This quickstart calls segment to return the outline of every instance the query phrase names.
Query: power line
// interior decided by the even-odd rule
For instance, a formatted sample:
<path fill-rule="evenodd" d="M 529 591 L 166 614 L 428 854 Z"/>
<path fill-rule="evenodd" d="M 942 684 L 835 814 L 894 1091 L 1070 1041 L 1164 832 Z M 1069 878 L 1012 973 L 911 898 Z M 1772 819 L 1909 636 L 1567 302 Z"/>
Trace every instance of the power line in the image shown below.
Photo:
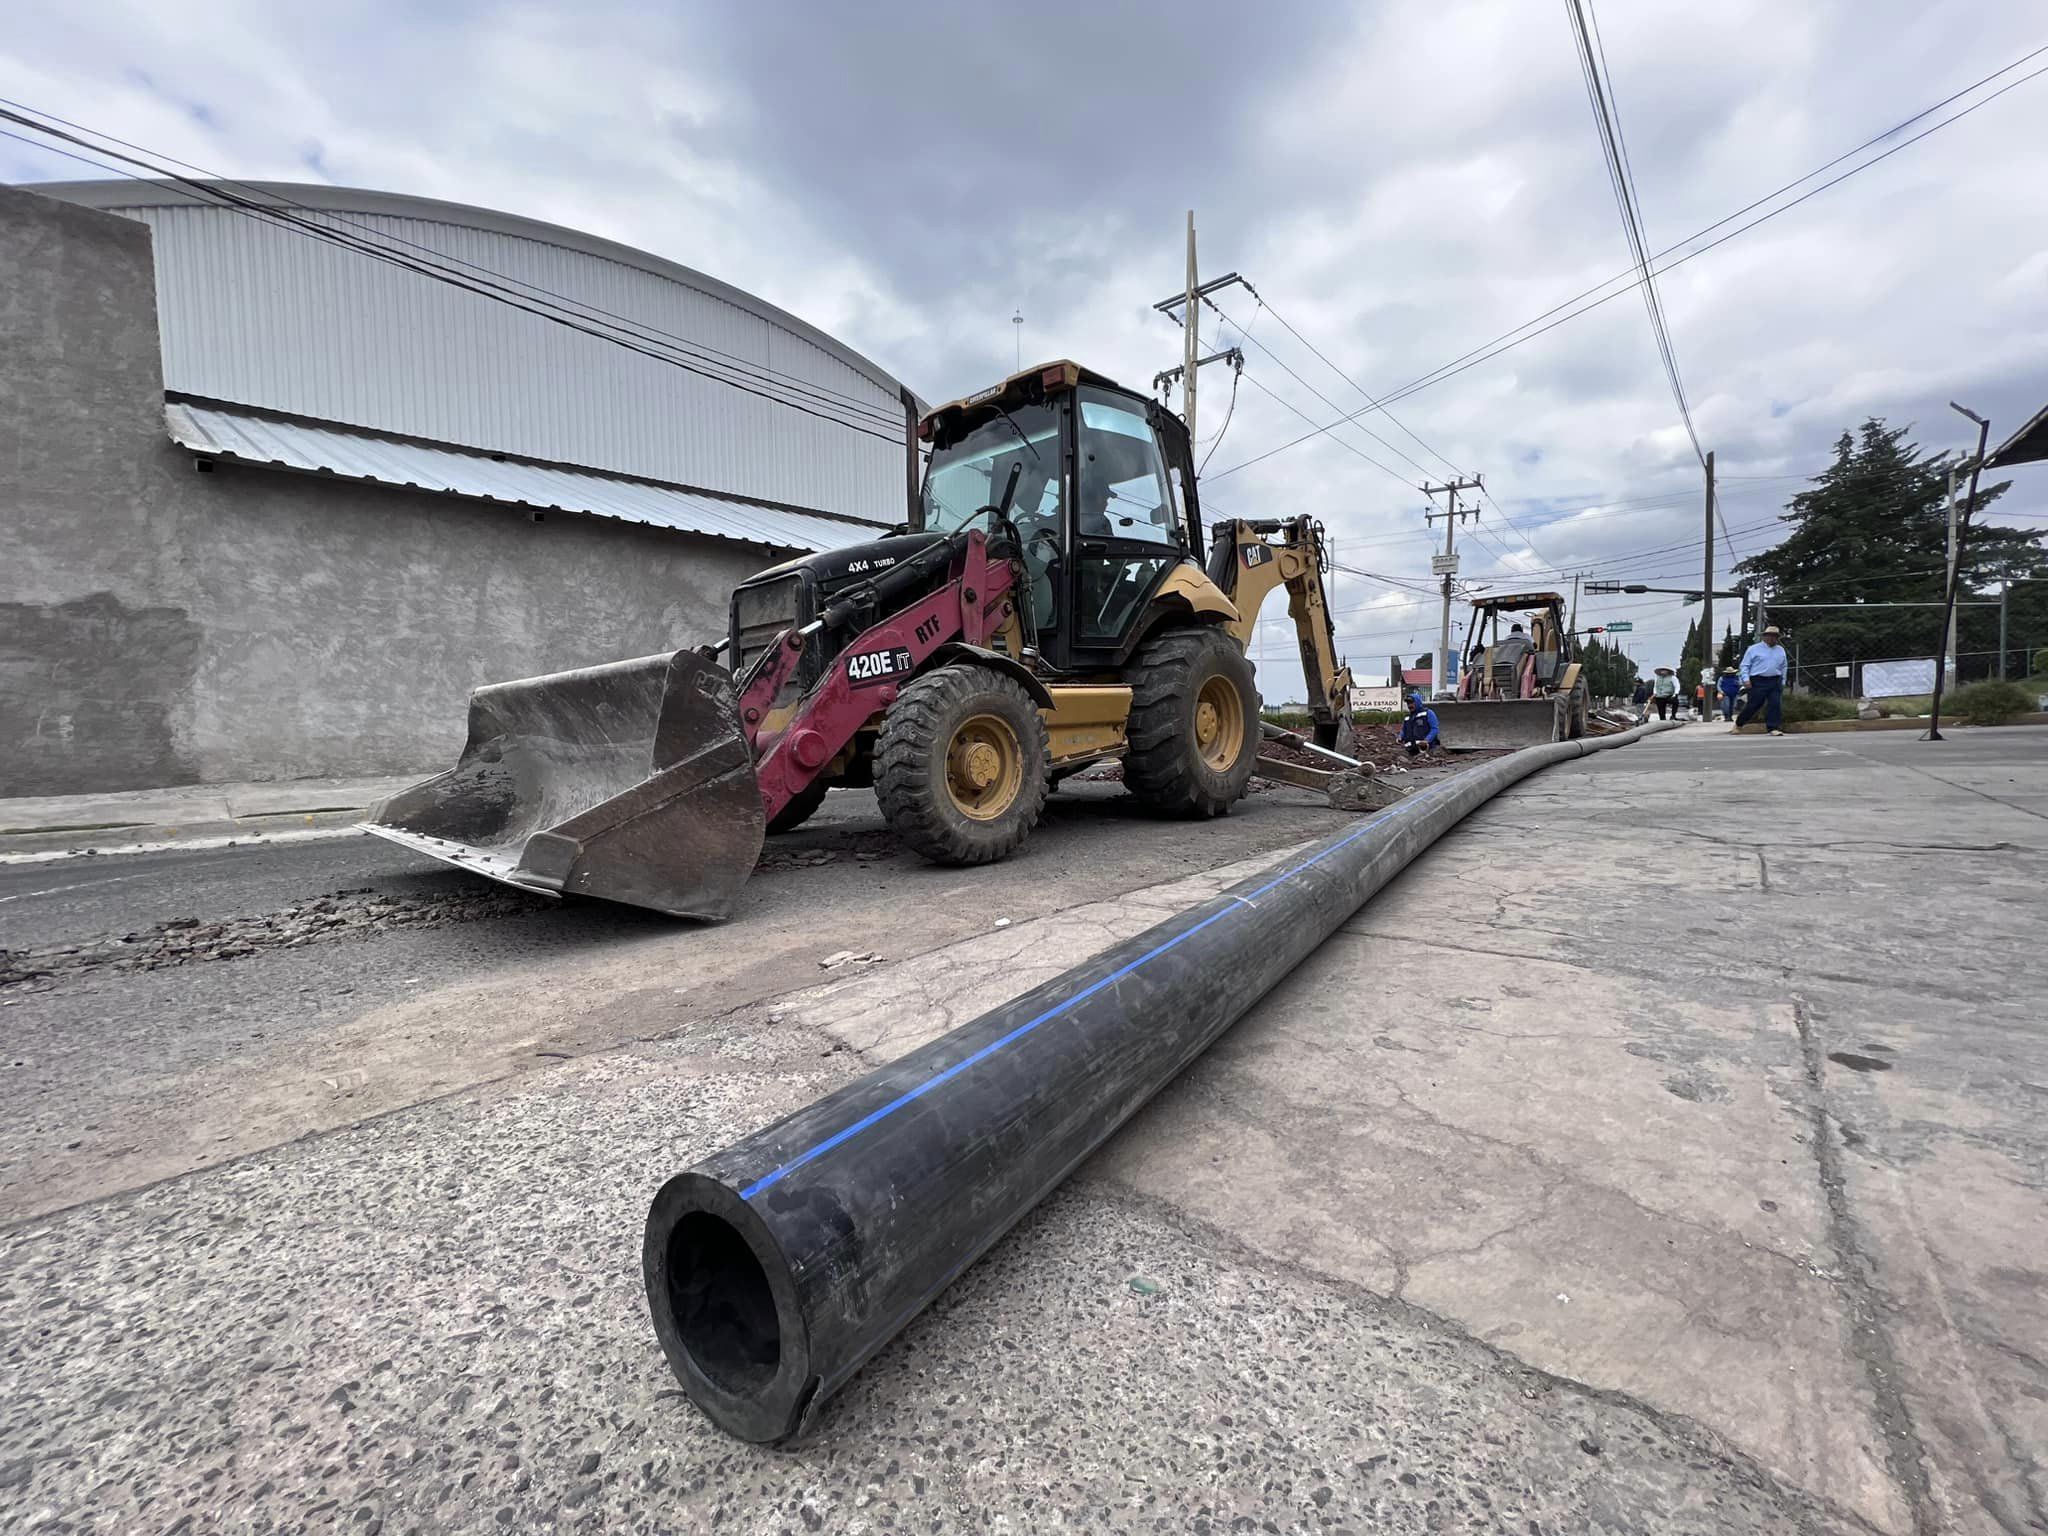
<path fill-rule="evenodd" d="M 901 447 L 901 430 L 883 431 L 833 412 L 858 408 L 877 422 L 895 420 L 878 408 L 849 398 L 846 406 L 810 395 L 808 402 L 756 379 L 746 382 L 736 366 L 682 351 L 680 347 L 657 341 L 623 323 L 593 322 L 544 298 L 526 298 L 499 282 L 466 278 L 436 260 L 413 258 L 291 212 L 284 206 L 260 202 L 223 189 L 182 176 L 139 156 L 119 153 L 0 105 L 0 118 L 155 173 L 198 202 L 231 210 L 507 306 L 778 405 Z M 145 179 L 125 170 L 7 132 L 7 137 L 137 180 Z"/>
<path fill-rule="evenodd" d="M 1849 151 L 1660 251 L 1651 259 L 1659 276 L 1794 208 L 1978 110 L 2012 90 L 2048 72 L 2048 66 L 2034 70 L 1847 171 L 1667 262 L 1666 258 L 1880 142 L 2048 50 L 2046 44 L 1956 93 L 1900 122 Z M 1595 299 L 1591 296 L 1634 274 L 1624 273 L 1611 277 L 1380 398 L 1381 408 L 1441 382 L 1605 304 L 1629 290 L 1626 286 Z M 1217 472 L 1212 479 L 1228 476 L 1312 439 L 1341 423 L 1333 422 Z"/>
<path fill-rule="evenodd" d="M 1337 365 L 1272 306 L 1248 280 L 1239 280 L 1290 335 L 1366 401 L 1368 409 L 1376 409 L 1426 453 L 1451 470 L 1453 478 L 1466 478 L 1464 469 L 1428 443 L 1380 403 L 1357 379 Z M 1434 472 L 1356 420 L 1355 414 L 1351 419 L 1369 435 L 1428 478 Z M 1533 550 L 1533 542 L 1516 524 L 1494 496 L 1482 485 L 1479 493 L 1496 508 L 1505 524 Z M 1268 348 L 1259 344 L 1269 357 L 1333 409 L 1342 409 L 1293 371 Z M 1481 524 L 1475 523 L 1475 531 L 1482 533 L 1504 559 L 1510 554 Z M 1212 309 L 1222 316 L 1220 308 L 1210 301 Z"/>
<path fill-rule="evenodd" d="M 898 419 L 894 413 L 861 398 L 678 335 L 646 321 L 637 321 L 585 300 L 574 298 L 355 219 L 337 210 L 319 208 L 133 142 L 7 98 L 0 98 L 0 107 L 13 107 L 33 116 L 157 158 L 175 166 L 182 166 L 247 195 L 267 210 L 288 209 L 362 232 L 361 240 L 403 246 L 425 254 L 429 264 L 445 269 L 458 266 L 513 286 L 562 306 L 616 323 L 616 328 L 647 337 L 660 337 L 731 368 L 766 381 L 770 376 L 789 381 L 787 385 L 828 405 L 843 402 L 838 408 L 860 410 L 892 425 Z M 186 178 L 169 175 L 158 178 L 172 182 L 179 193 L 195 201 L 209 201 L 192 189 L 211 190 Z M 146 180 L 120 167 L 67 154 L 71 158 L 134 180 Z M 19 140 L 51 153 L 66 154 L 52 146 Z M 120 156 L 134 164 L 147 164 L 133 157 Z M 69 142 L 82 143 L 75 135 L 64 135 Z M 21 121 L 18 113 L 1 114 Z M 39 131 L 53 131 L 37 123 Z"/>
<path fill-rule="evenodd" d="M 1312 418 L 1260 381 L 1257 376 L 1246 371 L 1244 376 L 1248 382 L 1303 421 L 1313 422 Z M 1405 476 L 1376 459 L 1347 439 L 1337 438 L 1339 444 L 1369 464 L 1401 482 L 1404 486 L 1408 484 Z"/>
<path fill-rule="evenodd" d="M 1292 368 L 1263 342 L 1253 338 L 1211 299 L 1205 297 L 1204 302 L 1227 324 L 1231 325 L 1287 374 L 1333 411 L 1343 409 Z M 1404 451 L 1372 431 L 1361 422 L 1352 418 L 1346 418 L 1351 424 L 1426 477 L 1434 472 L 1418 462 Z M 1292 334 L 1299 335 L 1275 312 L 1275 320 Z M 1389 470 L 1405 485 L 1409 483 L 1405 476 Z M 1370 402 L 1372 397 L 1361 388 L 1358 392 Z M 1267 307 L 1261 298 L 1262 308 Z"/>
<path fill-rule="evenodd" d="M 1207 464 L 1226 433 L 1234 415 L 1234 408 L 1242 373 L 1242 368 L 1233 369 L 1232 388 L 1224 419 L 1214 440 L 1210 443 L 1196 472 L 1197 481 L 1206 469 Z"/>
<path fill-rule="evenodd" d="M 1605 165 L 1635 267 L 1657 350 L 1685 430 L 1703 466 L 1705 460 L 1692 419 L 1673 345 L 1647 251 L 1640 206 L 1611 79 L 1590 0 L 1564 0 L 1572 24 L 1582 72 L 1602 146 Z"/>

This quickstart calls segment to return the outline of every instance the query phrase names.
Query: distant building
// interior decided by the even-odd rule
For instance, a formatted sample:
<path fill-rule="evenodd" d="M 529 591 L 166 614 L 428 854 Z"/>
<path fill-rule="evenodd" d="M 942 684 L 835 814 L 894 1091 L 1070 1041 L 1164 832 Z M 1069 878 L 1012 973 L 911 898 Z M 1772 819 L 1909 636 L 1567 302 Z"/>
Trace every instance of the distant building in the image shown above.
<path fill-rule="evenodd" d="M 107 181 L 0 190 L 0 516 L 14 542 L 0 568 L 0 795 L 418 770 L 452 758 L 477 683 L 654 652 L 718 635 L 733 583 L 787 553 L 858 542 L 903 519 L 914 464 L 915 396 L 865 357 L 773 305 L 659 257 L 533 220 L 411 197 L 295 185 L 205 186 Z M 220 205 L 228 195 L 263 202 L 267 215 Z"/>

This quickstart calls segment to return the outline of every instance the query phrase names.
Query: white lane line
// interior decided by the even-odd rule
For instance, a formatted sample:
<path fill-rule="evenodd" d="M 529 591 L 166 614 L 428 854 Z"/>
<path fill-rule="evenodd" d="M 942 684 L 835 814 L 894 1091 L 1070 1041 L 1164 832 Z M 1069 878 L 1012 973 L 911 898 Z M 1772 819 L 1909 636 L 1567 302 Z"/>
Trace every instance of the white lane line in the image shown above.
<path fill-rule="evenodd" d="M 359 827 L 351 826 L 309 829 L 286 832 L 246 833 L 110 846 L 95 846 L 95 855 L 102 858 L 171 851 L 220 849 L 232 846 L 240 848 L 262 848 L 288 843 L 331 840 L 364 835 Z M 41 863 L 92 857 L 81 850 L 47 850 L 35 852 L 0 853 L 0 865 Z"/>

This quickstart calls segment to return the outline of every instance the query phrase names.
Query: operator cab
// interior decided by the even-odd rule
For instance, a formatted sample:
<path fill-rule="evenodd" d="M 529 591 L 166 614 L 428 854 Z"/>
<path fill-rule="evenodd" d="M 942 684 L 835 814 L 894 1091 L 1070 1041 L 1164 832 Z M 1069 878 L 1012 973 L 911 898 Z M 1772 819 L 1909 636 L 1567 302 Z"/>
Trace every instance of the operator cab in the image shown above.
<path fill-rule="evenodd" d="M 1564 599 L 1560 593 L 1536 592 L 1485 597 L 1476 601 L 1466 648 L 1467 663 L 1458 693 L 1459 698 L 1528 696 L 1553 689 L 1575 657 L 1575 647 L 1564 622 Z M 1533 656 L 1524 678 L 1524 661 Z"/>
<path fill-rule="evenodd" d="M 1077 671 L 1119 664 L 1130 649 L 1153 594 L 1178 563 L 1200 560 L 1199 516 L 1184 424 L 1155 403 L 1071 362 L 1058 362 L 1018 373 L 992 389 L 933 410 L 921 420 L 919 433 L 932 449 L 912 527 L 937 534 L 977 524 L 993 536 L 1012 526 L 1027 576 L 1028 641 L 1051 667 Z"/>

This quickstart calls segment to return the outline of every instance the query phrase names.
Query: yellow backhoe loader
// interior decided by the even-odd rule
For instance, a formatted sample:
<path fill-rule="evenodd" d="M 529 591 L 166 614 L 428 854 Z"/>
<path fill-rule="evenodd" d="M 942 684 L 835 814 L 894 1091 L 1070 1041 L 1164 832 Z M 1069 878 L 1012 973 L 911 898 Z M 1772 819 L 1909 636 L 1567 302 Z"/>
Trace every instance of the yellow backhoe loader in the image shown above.
<path fill-rule="evenodd" d="M 1455 699 L 1432 701 L 1446 749 L 1514 748 L 1581 737 L 1587 727 L 1588 693 L 1561 593 L 1528 592 L 1485 596 L 1475 600 Z"/>
<path fill-rule="evenodd" d="M 870 786 L 900 839 L 933 862 L 975 865 L 1012 854 L 1032 832 L 1052 783 L 1106 759 L 1121 759 L 1125 786 L 1144 805 L 1172 817 L 1224 815 L 1260 769 L 1261 707 L 1246 649 L 1263 599 L 1284 585 L 1297 626 L 1318 747 L 1341 764 L 1350 721 L 1350 673 L 1337 656 L 1322 579 L 1327 557 L 1314 520 L 1217 523 L 1206 555 L 1188 432 L 1163 406 L 1066 360 L 1017 373 L 993 388 L 928 412 L 919 427 L 931 455 L 909 523 L 888 538 L 790 560 L 743 582 L 732 595 L 728 636 L 718 644 L 480 688 L 471 699 L 468 741 L 455 768 L 389 799 L 365 825 L 379 836 L 530 891 L 605 897 L 680 915 L 724 918 L 756 862 L 764 835 L 799 826 L 835 786 Z M 1279 761 L 1268 776 L 1319 785 L 1331 776 Z"/>

